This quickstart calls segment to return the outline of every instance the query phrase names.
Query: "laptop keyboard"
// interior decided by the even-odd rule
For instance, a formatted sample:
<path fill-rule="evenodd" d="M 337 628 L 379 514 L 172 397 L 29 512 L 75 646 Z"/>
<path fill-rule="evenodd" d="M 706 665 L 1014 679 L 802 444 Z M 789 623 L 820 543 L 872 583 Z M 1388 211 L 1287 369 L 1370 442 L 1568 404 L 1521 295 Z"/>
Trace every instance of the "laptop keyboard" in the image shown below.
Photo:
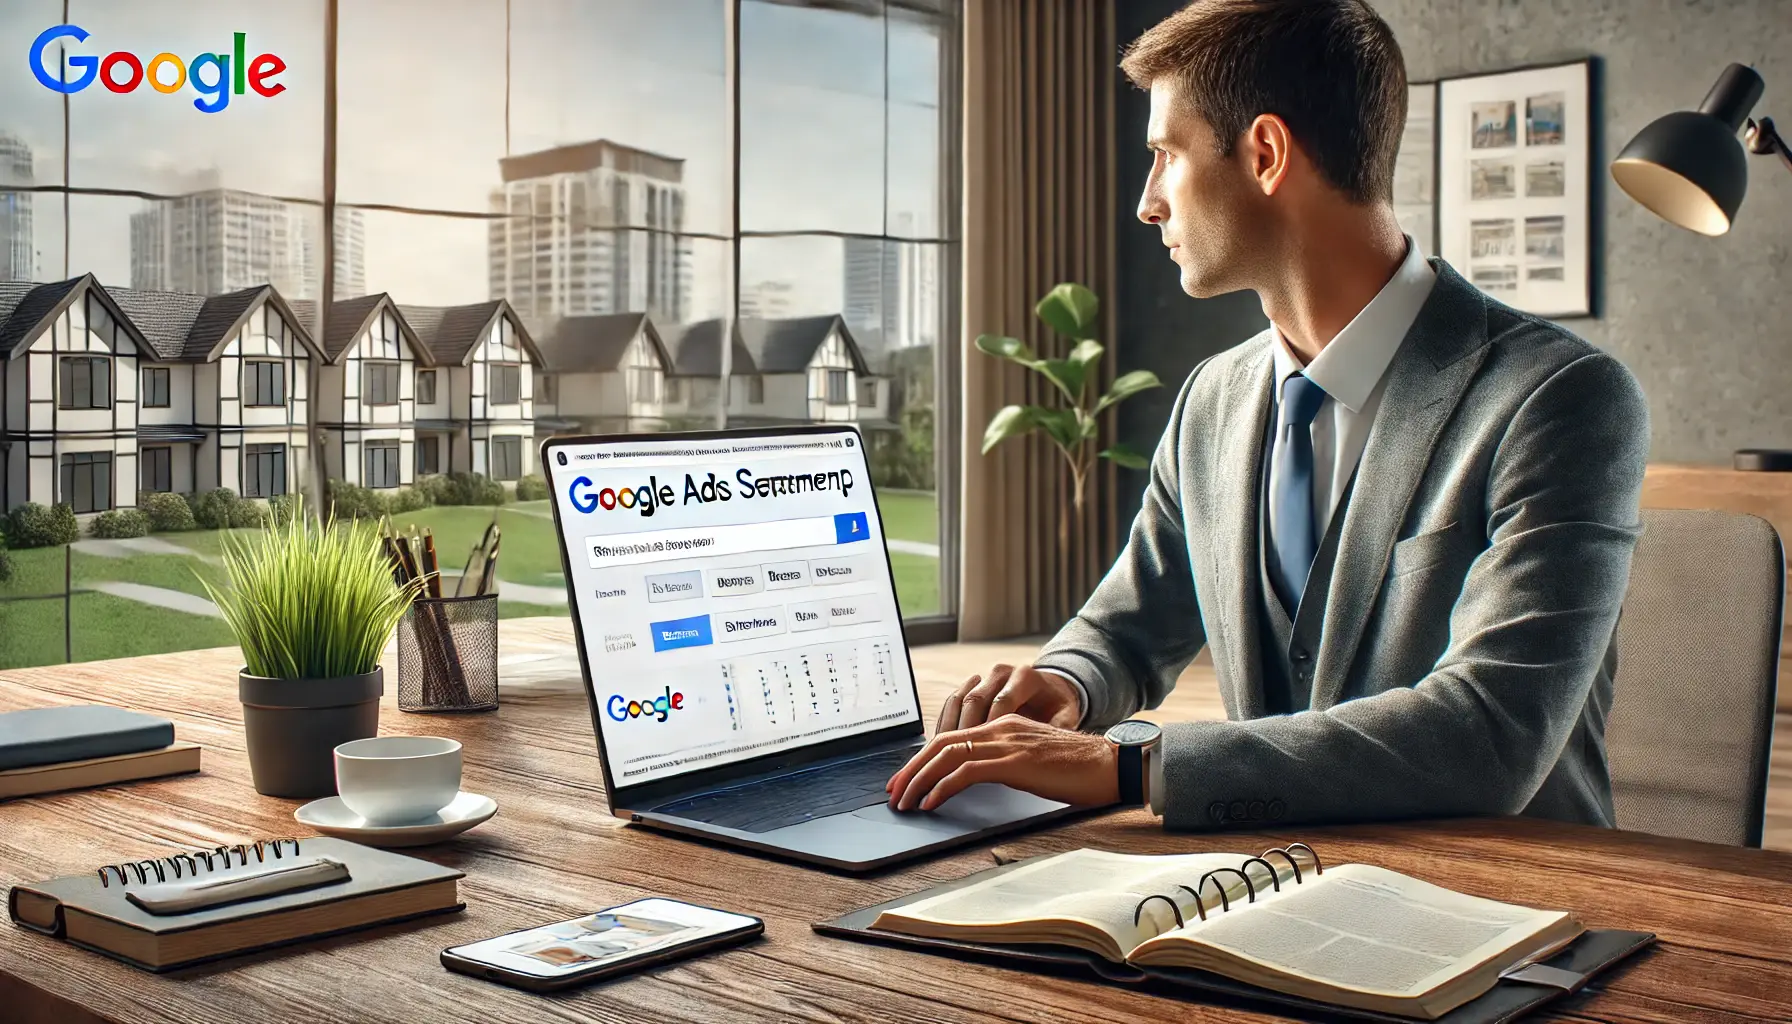
<path fill-rule="evenodd" d="M 780 777 L 700 795 L 652 808 L 655 812 L 757 834 L 887 801 L 886 781 L 920 749 L 917 745 L 823 766 Z"/>

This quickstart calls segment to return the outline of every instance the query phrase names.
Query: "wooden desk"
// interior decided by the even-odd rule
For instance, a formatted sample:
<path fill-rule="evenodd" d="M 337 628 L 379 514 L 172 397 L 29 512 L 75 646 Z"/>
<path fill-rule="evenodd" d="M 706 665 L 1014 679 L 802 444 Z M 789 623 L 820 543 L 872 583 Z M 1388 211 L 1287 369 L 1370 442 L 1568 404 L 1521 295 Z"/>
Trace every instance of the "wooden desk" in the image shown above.
<path fill-rule="evenodd" d="M 25 1024 L 208 1022 L 669 1021 L 1261 1021 L 1271 1016 L 815 936 L 809 923 L 991 865 L 988 844 L 864 880 L 830 874 L 625 827 L 606 815 L 590 722 L 561 619 L 502 623 L 506 681 L 499 711 L 469 718 L 399 714 L 389 692 L 381 732 L 454 735 L 465 743 L 466 788 L 498 799 L 497 817 L 452 842 L 415 852 L 466 871 L 463 914 L 302 945 L 160 977 L 9 925 L 0 925 L 0 1020 Z M 1655 930 L 1663 944 L 1546 1020 L 1654 1021 L 1792 1019 L 1792 855 L 1716 847 L 1638 835 L 1509 819 L 1217 835 L 1168 835 L 1142 812 L 1098 816 L 1000 844 L 1022 855 L 1092 845 L 1139 852 L 1251 851 L 1303 838 L 1331 861 L 1370 861 L 1469 893 L 1576 909 L 1590 925 Z M 98 864 L 257 837 L 303 833 L 290 816 L 297 803 L 254 794 L 242 748 L 234 649 L 0 673 L 0 710 L 97 700 L 171 716 L 180 737 L 205 745 L 203 774 L 0 804 L 0 885 L 92 869 Z M 649 894 L 665 894 L 764 916 L 767 940 L 609 985 L 541 998 L 445 972 L 436 959 L 442 947 L 570 917 Z M 1027 655 L 1024 645 L 970 645 L 916 651 L 925 707 L 936 708 L 966 659 Z M 1198 689 L 1176 696 L 1161 715 L 1188 718 L 1214 715 L 1218 703 Z"/>

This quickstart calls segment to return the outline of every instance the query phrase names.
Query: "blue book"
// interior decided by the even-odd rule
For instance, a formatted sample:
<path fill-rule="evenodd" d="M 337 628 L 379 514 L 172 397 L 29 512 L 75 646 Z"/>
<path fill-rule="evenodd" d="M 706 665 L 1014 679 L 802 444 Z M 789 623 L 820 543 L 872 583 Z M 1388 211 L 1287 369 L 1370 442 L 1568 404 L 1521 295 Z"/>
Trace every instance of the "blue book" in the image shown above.
<path fill-rule="evenodd" d="M 174 742 L 173 723 L 165 718 L 108 706 L 83 705 L 32 709 L 0 713 L 0 771 L 141 752 L 166 747 Z"/>

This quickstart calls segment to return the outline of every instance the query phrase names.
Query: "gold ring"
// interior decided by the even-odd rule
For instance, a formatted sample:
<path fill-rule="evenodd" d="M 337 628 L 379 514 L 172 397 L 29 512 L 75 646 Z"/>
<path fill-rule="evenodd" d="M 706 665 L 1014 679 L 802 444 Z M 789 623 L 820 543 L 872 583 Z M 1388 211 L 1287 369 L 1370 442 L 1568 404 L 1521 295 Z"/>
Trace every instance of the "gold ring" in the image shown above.
<path fill-rule="evenodd" d="M 966 739 L 965 744 L 967 753 L 967 757 L 972 755 L 974 752 L 974 745 L 973 741 Z"/>

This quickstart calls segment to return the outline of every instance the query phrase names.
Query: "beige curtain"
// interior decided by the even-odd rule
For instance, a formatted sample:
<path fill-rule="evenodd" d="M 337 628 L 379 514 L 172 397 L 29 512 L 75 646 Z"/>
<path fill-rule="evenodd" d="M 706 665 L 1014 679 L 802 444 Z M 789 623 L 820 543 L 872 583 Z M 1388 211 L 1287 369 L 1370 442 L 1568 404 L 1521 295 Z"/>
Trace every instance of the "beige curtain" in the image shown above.
<path fill-rule="evenodd" d="M 975 640 L 1053 631 L 1076 610 L 1113 559 L 1116 540 L 1113 471 L 1104 460 L 1090 477 L 1084 516 L 1073 517 L 1070 476 L 1062 456 L 1044 436 L 1008 441 L 985 457 L 980 451 L 985 426 L 999 409 L 1011 403 L 1049 404 L 1050 385 L 1035 373 L 977 352 L 973 343 L 980 332 L 1021 337 L 1042 354 L 1064 355 L 1069 343 L 1046 330 L 1031 312 L 1036 301 L 1059 282 L 1074 281 L 1090 286 L 1103 301 L 1107 351 L 1100 385 L 1113 378 L 1113 257 L 1115 225 L 1113 94 L 1117 75 L 1112 0 L 966 0 L 964 28 L 963 336 L 963 447 L 960 639 Z M 1101 442 L 1113 438 L 1111 413 Z"/>

